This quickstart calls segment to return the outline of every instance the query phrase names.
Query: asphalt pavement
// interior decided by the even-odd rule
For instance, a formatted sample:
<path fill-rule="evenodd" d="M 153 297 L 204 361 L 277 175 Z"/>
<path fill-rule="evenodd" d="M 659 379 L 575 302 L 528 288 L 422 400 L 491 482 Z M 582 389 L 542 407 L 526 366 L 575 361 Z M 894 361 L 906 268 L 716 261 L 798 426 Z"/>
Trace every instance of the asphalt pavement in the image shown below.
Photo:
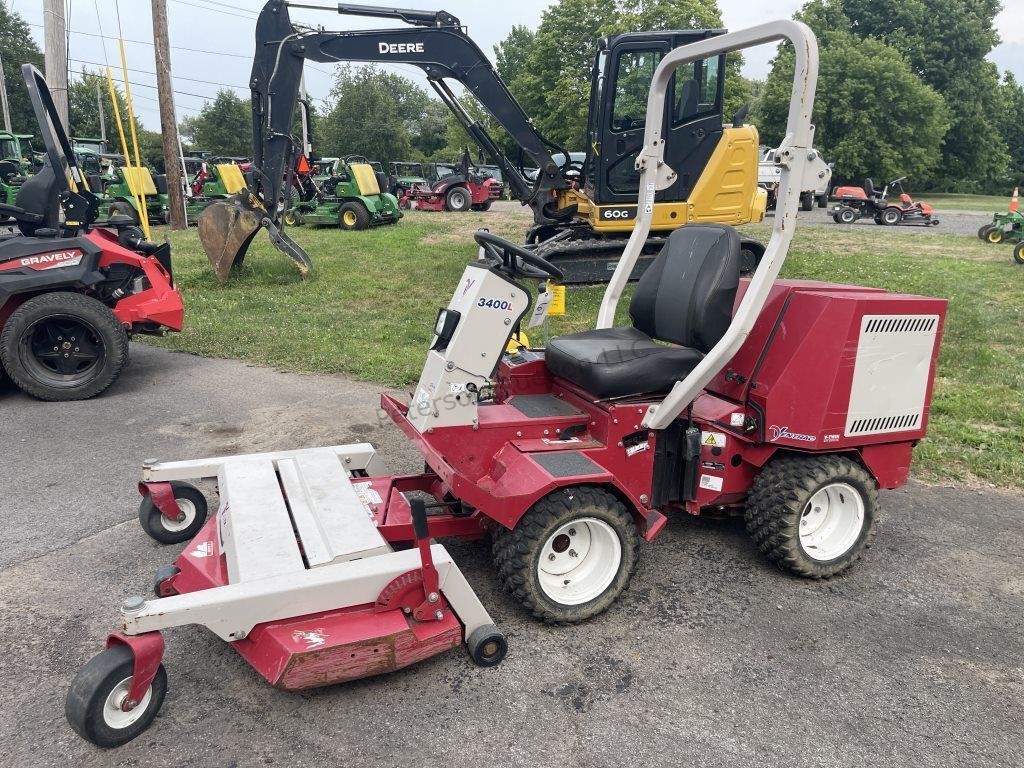
<path fill-rule="evenodd" d="M 115 625 L 119 603 L 127 594 L 148 592 L 155 568 L 174 559 L 179 548 L 161 548 L 146 537 L 137 523 L 137 481 L 142 461 L 370 440 L 395 471 L 417 469 L 420 461 L 396 428 L 378 418 L 376 387 L 339 377 L 288 374 L 133 345 L 133 363 L 108 395 L 83 403 L 45 404 L 0 387 L 0 766 L 506 766 L 1002 766 L 1024 765 L 1024 505 L 1019 494 L 915 485 L 882 494 L 883 516 L 874 546 L 849 574 L 824 583 L 786 576 L 765 563 L 737 521 L 676 518 L 653 544 L 645 545 L 633 584 L 609 612 L 580 626 L 546 627 L 530 619 L 496 582 L 486 544 L 446 543 L 509 640 L 510 655 L 497 669 L 477 669 L 460 649 L 391 675 L 302 693 L 285 693 L 269 687 L 233 650 L 204 629 L 189 627 L 167 633 L 169 693 L 158 719 L 142 737 L 114 751 L 101 751 L 80 740 L 64 722 L 63 703 L 68 683 Z"/>

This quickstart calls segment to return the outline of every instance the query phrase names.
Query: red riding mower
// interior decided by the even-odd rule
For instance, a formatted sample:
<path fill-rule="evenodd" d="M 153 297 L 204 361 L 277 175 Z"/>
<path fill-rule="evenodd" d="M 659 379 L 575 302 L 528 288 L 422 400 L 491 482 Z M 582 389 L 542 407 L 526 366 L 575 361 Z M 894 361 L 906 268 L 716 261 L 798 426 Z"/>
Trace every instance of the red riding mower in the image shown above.
<path fill-rule="evenodd" d="M 14 218 L 21 234 L 0 240 L 0 362 L 7 375 L 26 393 L 40 399 L 55 401 L 87 399 L 105 391 L 118 377 L 127 360 L 130 334 L 182 329 L 183 303 L 173 284 L 169 244 L 147 243 L 128 217 L 111 217 L 104 225 L 114 230 L 92 228 L 99 211 L 99 199 L 90 190 L 62 127 L 41 74 L 27 63 L 22 69 L 46 149 L 44 166 L 20 186 L 15 205 L 0 204 L 0 214 Z M 66 220 L 59 220 L 62 207 Z"/>
<path fill-rule="evenodd" d="M 892 181 L 880 192 L 875 189 L 871 179 L 866 179 L 863 188 L 850 186 L 837 187 L 830 198 L 838 203 L 831 209 L 833 220 L 837 223 L 851 224 L 863 217 L 871 216 L 876 224 L 885 225 L 911 224 L 938 225 L 940 220 L 934 217 L 932 207 L 926 203 L 913 200 L 903 187 L 906 176 Z"/>
<path fill-rule="evenodd" d="M 466 267 L 447 306 L 438 310 L 423 372 L 408 402 L 383 394 L 382 408 L 420 451 L 428 467 L 420 474 L 389 475 L 368 443 L 145 465 L 139 520 L 157 542 L 188 544 L 173 564 L 157 571 L 154 598 L 131 597 L 122 604 L 120 627 L 71 684 L 65 713 L 78 734 L 102 747 L 120 744 L 140 734 L 153 720 L 167 690 L 161 631 L 186 624 L 204 625 L 234 647 L 269 683 L 287 690 L 323 685 L 397 669 L 466 642 L 477 665 L 500 663 L 507 644 L 449 554 L 431 538 L 491 539 L 496 570 L 512 594 L 535 616 L 549 622 L 578 622 L 608 609 L 627 587 L 644 544 L 659 536 L 669 516 L 729 511 L 745 515 L 750 535 L 770 560 L 790 572 L 815 579 L 841 573 L 861 555 L 874 533 L 879 490 L 905 483 L 914 445 L 924 436 L 946 301 L 869 288 L 777 278 L 796 228 L 800 181 L 812 142 L 811 116 L 818 52 L 812 31 L 800 22 L 780 21 L 686 45 L 664 54 L 652 82 L 643 148 L 636 162 L 641 199 L 635 230 L 607 288 L 596 329 L 555 338 L 547 348 L 506 353 L 506 345 L 530 310 L 532 289 L 523 282 L 561 277 L 559 269 L 532 251 L 482 230 L 475 235 L 483 256 Z M 741 237 L 727 225 L 690 225 L 677 229 L 636 286 L 630 305 L 631 326 L 613 327 L 615 309 L 651 229 L 655 194 L 677 180 L 664 160 L 663 106 L 676 67 L 722 53 L 782 39 L 791 40 L 797 58 L 787 141 L 778 151 L 782 192 L 771 240 L 751 279 L 740 279 Z M 220 508 L 207 520 L 207 501 L 191 478 L 217 478 Z"/>
<path fill-rule="evenodd" d="M 467 152 L 463 158 L 460 168 L 448 168 L 435 180 L 425 185 L 415 185 L 402 191 L 400 206 L 407 210 L 414 202 L 417 210 L 463 212 L 470 211 L 488 211 L 495 200 L 501 199 L 503 192 L 503 185 L 492 177 L 474 172 Z"/>

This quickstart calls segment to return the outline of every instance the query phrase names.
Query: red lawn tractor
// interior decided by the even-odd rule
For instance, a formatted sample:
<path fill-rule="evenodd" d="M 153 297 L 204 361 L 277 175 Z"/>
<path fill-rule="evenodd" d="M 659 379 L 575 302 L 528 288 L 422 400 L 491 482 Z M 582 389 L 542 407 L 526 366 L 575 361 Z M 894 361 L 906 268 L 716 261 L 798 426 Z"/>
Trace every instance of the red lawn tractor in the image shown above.
<path fill-rule="evenodd" d="M 903 187 L 905 176 L 888 183 L 881 192 L 876 190 L 871 179 L 866 179 L 864 187 L 844 186 L 838 187 L 833 191 L 831 199 L 836 202 L 831 211 L 833 219 L 836 223 L 850 224 L 863 217 L 871 216 L 877 225 L 920 224 L 926 226 L 939 224 L 939 219 L 934 216 L 932 206 L 923 202 L 913 200 Z"/>
<path fill-rule="evenodd" d="M 0 367 L 26 394 L 47 401 L 81 400 L 96 396 L 113 384 L 128 361 L 130 335 L 161 332 L 182 329 L 183 304 L 172 278 L 170 245 L 149 243 L 128 216 L 112 217 L 99 228 L 93 228 L 99 214 L 100 198 L 93 194 L 60 123 L 42 75 L 28 63 L 22 69 L 46 151 L 43 167 L 20 186 L 15 205 L 0 204 L 0 214 L 13 218 L 21 234 L 0 239 Z M 99 179 L 95 176 L 91 189 L 99 189 Z"/>
<path fill-rule="evenodd" d="M 503 185 L 491 177 L 475 172 L 466 154 L 460 167 L 435 165 L 437 178 L 424 185 L 415 185 L 402 191 L 400 202 L 401 208 L 409 208 L 413 202 L 418 210 L 459 212 L 474 211 L 488 211 L 495 200 L 501 199 L 503 192 Z"/>
<path fill-rule="evenodd" d="M 77 733 L 103 747 L 133 739 L 151 723 L 165 696 L 162 630 L 199 623 L 232 645 L 269 683 L 285 689 L 307 688 L 395 670 L 464 643 L 481 667 L 500 663 L 508 644 L 438 538 L 490 539 L 496 570 L 509 590 L 536 618 L 555 623 L 583 621 L 609 608 L 627 587 L 643 548 L 663 531 L 670 516 L 728 512 L 743 515 L 755 544 L 783 570 L 810 578 L 834 577 L 860 557 L 875 531 L 879 491 L 906 482 L 914 445 L 925 436 L 946 301 L 848 285 L 777 279 L 798 222 L 799 186 L 813 137 L 811 122 L 818 50 L 811 30 L 797 21 L 780 21 L 686 45 L 664 55 L 653 77 L 642 152 L 636 161 L 641 193 L 636 227 L 605 294 L 595 329 L 554 338 L 546 348 L 506 352 L 507 343 L 530 313 L 535 281 L 561 278 L 560 270 L 532 250 L 479 230 L 480 259 L 466 267 L 447 305 L 438 310 L 422 374 L 409 399 L 381 396 L 382 409 L 418 448 L 428 466 L 421 473 L 390 475 L 369 444 L 147 464 L 142 472 L 140 522 L 151 537 L 166 544 L 187 542 L 182 553 L 155 576 L 156 597 L 125 600 L 118 629 L 72 682 L 65 711 Z M 782 193 L 771 239 L 751 279 L 740 279 L 741 236 L 725 225 L 688 225 L 675 231 L 634 289 L 627 325 L 615 326 L 616 306 L 647 240 L 657 191 L 673 185 L 677 173 L 664 163 L 663 106 L 677 66 L 781 38 L 791 40 L 797 58 L 786 144 L 778 149 Z M 208 520 L 206 495 L 187 479 L 216 478 L 220 507 Z"/>

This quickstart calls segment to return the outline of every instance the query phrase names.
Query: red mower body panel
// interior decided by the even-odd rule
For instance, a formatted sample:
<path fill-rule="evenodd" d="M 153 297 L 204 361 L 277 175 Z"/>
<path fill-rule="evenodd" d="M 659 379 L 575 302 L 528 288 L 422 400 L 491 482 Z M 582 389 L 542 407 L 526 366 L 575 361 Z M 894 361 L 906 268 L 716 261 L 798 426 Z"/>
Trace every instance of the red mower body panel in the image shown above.
<path fill-rule="evenodd" d="M 692 423 L 702 434 L 694 497 L 676 506 L 695 515 L 706 509 L 741 505 L 760 469 L 777 452 L 850 454 L 871 472 L 880 488 L 895 488 L 907 480 L 912 445 L 925 435 L 946 301 L 867 288 L 802 281 L 778 281 L 744 346 L 692 405 Z M 421 435 L 407 418 L 407 406 L 384 394 L 381 405 L 413 441 L 446 490 L 499 524 L 511 529 L 533 504 L 556 489 L 580 485 L 602 485 L 630 504 L 648 539 L 660 530 L 667 507 L 652 508 L 659 440 L 668 440 L 667 433 L 642 429 L 643 414 L 661 397 L 626 398 L 616 401 L 597 401 L 570 383 L 550 377 L 541 354 L 532 353 L 529 360 L 506 356 L 499 367 L 494 402 L 480 405 L 478 426 L 435 428 Z M 737 304 L 749 283 L 742 281 Z"/>

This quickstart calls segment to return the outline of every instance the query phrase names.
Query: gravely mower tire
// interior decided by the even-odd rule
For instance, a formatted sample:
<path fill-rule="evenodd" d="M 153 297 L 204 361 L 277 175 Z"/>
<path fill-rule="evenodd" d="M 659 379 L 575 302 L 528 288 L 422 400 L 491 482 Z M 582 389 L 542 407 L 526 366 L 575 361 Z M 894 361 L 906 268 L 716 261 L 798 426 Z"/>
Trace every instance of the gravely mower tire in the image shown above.
<path fill-rule="evenodd" d="M 877 492 L 874 479 L 863 467 L 848 458 L 836 455 L 808 456 L 790 455 L 772 459 L 755 479 L 745 510 L 746 529 L 762 552 L 777 566 L 799 576 L 817 579 L 834 576 L 848 569 L 870 544 L 875 532 L 877 516 Z"/>
<path fill-rule="evenodd" d="M 1013 256 L 1014 260 L 1017 264 L 1024 265 L 1024 239 L 1014 247 L 1013 252 Z"/>
<path fill-rule="evenodd" d="M 464 212 L 470 210 L 472 203 L 472 198 L 469 192 L 465 187 L 459 186 L 454 186 L 449 189 L 445 196 L 445 209 L 452 212 Z"/>
<path fill-rule="evenodd" d="M 169 484 L 184 517 L 179 521 L 173 521 L 165 517 L 153 502 L 149 494 L 145 495 L 140 503 L 139 518 L 141 526 L 150 537 L 159 543 L 166 545 L 172 545 L 187 541 L 194 537 L 206 522 L 208 511 L 207 501 L 203 493 L 192 484 L 182 481 L 173 481 Z"/>
<path fill-rule="evenodd" d="M 339 214 L 339 225 L 341 229 L 351 231 L 362 230 L 368 228 L 370 221 L 370 216 L 368 211 L 362 203 L 353 201 L 344 204 L 341 208 Z"/>
<path fill-rule="evenodd" d="M 129 340 L 120 322 L 106 305 L 93 298 L 72 292 L 54 292 L 39 295 L 21 304 L 9 317 L 0 334 L 0 363 L 17 386 L 32 397 L 48 401 L 84 400 L 102 393 L 117 379 L 129 356 Z"/>
<path fill-rule="evenodd" d="M 536 617 L 548 623 L 576 623 L 604 612 L 626 588 L 637 564 L 640 538 L 634 521 L 622 502 L 600 487 L 578 486 L 553 492 L 536 503 L 511 531 L 503 528 L 495 535 L 492 551 L 500 578 L 512 595 Z"/>

